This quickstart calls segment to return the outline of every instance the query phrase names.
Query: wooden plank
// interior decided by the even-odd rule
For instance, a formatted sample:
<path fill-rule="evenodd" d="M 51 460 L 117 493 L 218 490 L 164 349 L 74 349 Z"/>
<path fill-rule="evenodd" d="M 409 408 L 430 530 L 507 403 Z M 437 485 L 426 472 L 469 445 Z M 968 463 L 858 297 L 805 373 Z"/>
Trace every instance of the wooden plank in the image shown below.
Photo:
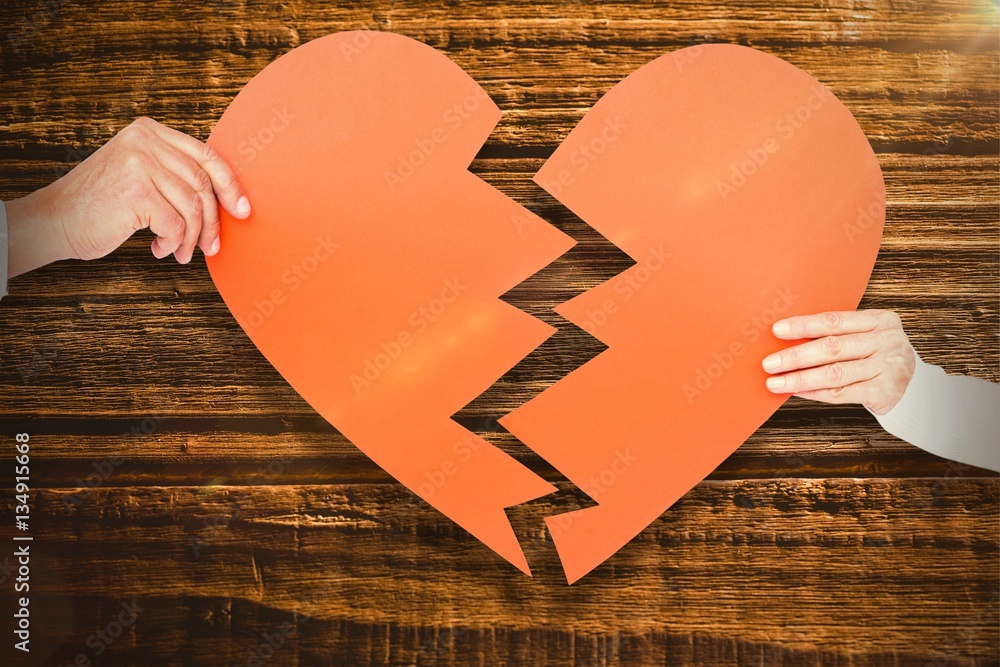
<path fill-rule="evenodd" d="M 1000 380 L 997 246 L 997 97 L 1000 92 L 996 6 L 984 0 L 834 0 L 830 2 L 747 0 L 711 6 L 692 0 L 664 4 L 600 3 L 305 2 L 71 3 L 64 0 L 24 0 L 6 5 L 0 37 L 0 199 L 44 187 L 143 113 L 204 139 L 240 86 L 275 57 L 312 38 L 344 29 L 385 29 L 409 35 L 442 50 L 480 82 L 506 114 L 470 169 L 581 240 L 573 253 L 516 288 L 504 298 L 561 328 L 557 335 L 455 417 L 561 487 L 561 493 L 510 511 L 536 576 L 527 580 L 391 479 L 310 409 L 255 350 L 223 306 L 203 266 L 156 265 L 139 237 L 105 261 L 56 265 L 14 281 L 0 324 L 0 433 L 32 432 L 35 487 L 32 613 L 45 664 L 70 664 L 96 628 L 113 622 L 125 601 L 147 609 L 104 658 L 121 664 L 244 664 L 284 622 L 294 631 L 267 664 L 835 665 L 999 665 L 1000 480 L 995 474 L 932 457 L 882 432 L 864 409 L 791 400 L 714 473 L 610 561 L 575 586 L 566 587 L 541 517 L 586 503 L 556 471 L 497 427 L 494 420 L 601 350 L 601 344 L 552 315 L 551 306 L 624 270 L 631 262 L 529 181 L 544 159 L 605 90 L 650 59 L 677 48 L 712 41 L 752 44 L 816 75 L 852 109 L 880 158 L 888 191 L 887 229 L 864 306 L 896 309 L 922 357 L 953 372 Z M 13 607 L 9 586 L 2 586 L 0 605 Z"/>
<path fill-rule="evenodd" d="M 242 85 L 275 57 L 274 45 L 259 48 L 252 58 L 222 49 L 206 52 L 191 44 L 197 56 L 149 55 L 109 72 L 104 52 L 52 63 L 44 78 L 13 70 L 0 106 L 0 117 L 19 120 L 0 126 L 0 156 L 13 157 L 26 148 L 58 161 L 89 153 L 136 117 L 145 114 L 204 139 Z M 947 148 L 954 152 L 993 154 L 998 131 L 994 110 L 1000 76 L 995 50 L 967 53 L 935 49 L 903 54 L 864 47 L 808 46 L 766 49 L 807 71 L 824 83 L 851 109 L 868 138 L 880 152 L 911 152 Z M 601 49 L 594 44 L 522 49 L 512 47 L 455 49 L 450 43 L 445 51 L 484 87 L 506 114 L 489 140 L 488 147 L 522 151 L 527 148 L 552 148 L 563 139 L 601 95 L 640 66 L 671 49 L 666 47 Z M 17 112 L 26 106 L 33 110 L 30 119 Z"/>
<path fill-rule="evenodd" d="M 579 667 L 626 665 L 657 665 L 719 667 L 773 667 L 777 665 L 804 667 L 873 667 L 942 664 L 955 667 L 996 664 L 989 660 L 965 656 L 961 646 L 944 646 L 931 657 L 906 649 L 847 653 L 834 647 L 790 648 L 778 642 L 745 640 L 700 630 L 693 632 L 650 631 L 637 635 L 626 626 L 605 634 L 588 634 L 550 629 L 470 628 L 459 617 L 450 625 L 369 623 L 323 619 L 268 607 L 241 599 L 180 597 L 158 598 L 65 597 L 45 595 L 32 598 L 39 616 L 47 620 L 37 633 L 46 664 L 70 665 L 78 654 L 93 656 L 85 641 L 106 647 L 105 661 L 138 667 L 150 664 L 136 658 L 135 646 L 142 646 L 163 664 L 216 664 L 228 666 L 254 664 L 253 655 L 264 664 L 303 665 L 337 664 L 352 665 L 408 665 L 464 667 L 470 664 L 495 665 L 545 665 Z M 97 628 L 114 623 L 125 606 L 142 610 L 124 640 L 102 645 L 95 635 Z M 95 627 L 78 627 L 75 618 L 93 619 Z"/>
<path fill-rule="evenodd" d="M 138 305 L 182 296 L 193 302 L 191 315 L 197 315 L 202 308 L 221 303 L 200 254 L 191 266 L 179 266 L 173 261 L 155 262 L 149 250 L 150 233 L 144 232 L 136 235 L 110 258 L 83 263 L 74 261 L 58 263 L 10 281 L 11 299 L 43 301 L 52 308 L 60 308 L 70 304 L 82 314 L 99 315 L 111 296 Z M 867 298 L 884 301 L 894 299 L 913 301 L 914 296 L 932 300 L 937 297 L 984 298 L 983 308 L 989 308 L 989 300 L 996 292 L 997 268 L 993 259 L 996 251 L 981 234 L 979 241 L 966 245 L 957 240 L 949 246 L 928 248 L 918 244 L 912 248 L 901 243 L 890 244 L 882 249 L 868 286 Z M 504 299 L 529 308 L 547 309 L 573 295 L 614 277 L 633 263 L 624 253 L 589 232 L 570 252 L 506 295 Z M 968 216 L 970 226 L 988 226 L 988 209 L 983 207 Z M 542 297 L 542 303 L 528 298 L 526 294 Z"/>
<path fill-rule="evenodd" d="M 302 416 L 314 414 L 258 352 L 230 318 L 224 304 L 196 304 L 186 295 L 160 302 L 127 304 L 87 301 L 76 307 L 24 304 L 11 297 L 8 306 L 26 314 L 0 323 L 2 374 L 0 393 L 6 414 L 50 416 L 174 415 L 203 416 L 279 414 Z M 986 305 L 992 298 L 984 288 L 970 300 L 983 314 L 977 319 L 947 316 L 951 313 L 921 313 L 922 321 L 904 312 L 916 348 L 928 362 L 942 364 L 949 371 L 975 375 L 997 381 L 996 310 Z M 500 414 L 555 380 L 551 371 L 567 373 L 596 353 L 589 335 L 581 331 L 574 337 L 580 344 L 561 336 L 559 346 L 551 346 L 536 358 L 536 370 L 550 377 L 536 378 L 531 371 L 518 373 L 506 383 L 493 406 Z M 869 299 L 866 307 L 888 306 Z M 930 322 L 943 325 L 940 329 L 925 329 Z M 965 295 L 964 286 L 960 284 L 954 296 Z"/>
<path fill-rule="evenodd" d="M 459 12 L 446 1 L 416 2 L 313 3 L 302 0 L 246 4 L 221 2 L 201 6 L 175 1 L 140 6 L 119 0 L 92 6 L 53 1 L 46 12 L 35 2 L 23 2 L 9 15 L 14 39 L 8 38 L 8 63 L 30 47 L 39 56 L 57 57 L 69 54 L 133 51 L 154 46 L 161 50 L 196 47 L 202 50 L 223 46 L 235 50 L 265 47 L 282 51 L 329 32 L 353 29 L 387 29 L 409 35 L 437 46 L 481 48 L 492 43 L 603 44 L 636 45 L 748 40 L 760 44 L 880 44 L 903 50 L 926 44 L 988 50 L 998 19 L 990 4 L 973 0 L 939 0 L 935 2 L 877 0 L 861 6 L 844 0 L 819 5 L 803 0 L 774 5 L 763 0 L 751 0 L 710 7 L 694 0 L 666 5 L 625 3 L 575 4 L 556 1 L 497 5 L 487 0 L 466 3 Z M 100 29 L 100 39 L 95 39 L 90 27 Z"/>
<path fill-rule="evenodd" d="M 395 481 L 322 419 L 283 417 L 242 419 L 165 417 L 142 419 L 3 419 L 1 432 L 7 437 L 23 431 L 32 434 L 33 457 L 44 474 L 44 487 L 190 486 L 209 480 L 216 484 L 274 484 L 388 483 Z M 716 480 L 775 478 L 822 478 L 831 476 L 936 477 L 996 477 L 994 473 L 935 457 L 882 432 L 871 416 L 858 406 L 822 406 L 795 399 L 771 418 L 707 479 Z M 495 416 L 460 419 L 461 423 L 550 481 L 559 482 L 566 479 L 532 451 L 496 425 Z"/>
<path fill-rule="evenodd" d="M 0 395 L 10 414 L 88 415 L 141 414 L 268 414 L 311 415 L 311 411 L 285 384 L 237 328 L 198 259 L 199 268 L 154 262 L 144 241 L 135 238 L 109 259 L 88 263 L 61 263 L 13 281 L 7 307 L 18 309 L 18 317 L 0 320 L 0 334 L 6 342 L 0 349 Z M 886 238 L 862 307 L 887 307 L 901 312 L 906 328 L 923 358 L 957 372 L 997 380 L 997 294 L 995 157 L 911 156 L 882 156 L 890 198 Z M 528 180 L 541 160 L 480 160 L 473 170 L 581 240 L 573 252 L 510 293 L 506 300 L 565 329 L 567 325 L 548 310 L 580 291 L 613 277 L 631 263 L 629 259 L 564 210 Z M 506 412 L 546 385 L 532 381 L 532 373 L 555 379 L 600 351 L 601 346 L 580 330 L 567 329 L 542 350 L 533 365 L 494 398 L 497 411 Z M 73 378 L 87 377 L 90 401 L 80 401 L 73 392 Z M 121 369 L 119 374 L 102 373 L 106 366 Z"/>
<path fill-rule="evenodd" d="M 927 154 L 885 153 L 878 155 L 887 191 L 887 223 L 883 243 L 916 248 L 962 245 L 995 245 L 996 216 L 990 214 L 1000 200 L 1000 185 L 996 177 L 1000 162 L 997 154 L 972 156 L 949 154 L 946 147 L 939 151 L 928 149 Z M 530 179 L 544 163 L 544 158 L 477 158 L 470 166 L 471 171 L 522 204 L 541 214 L 555 217 L 553 221 L 584 241 L 596 236 L 585 224 L 565 217 L 570 214 Z M 74 163 L 50 159 L 27 152 L 20 158 L 0 159 L 0 171 L 6 176 L 0 186 L 0 198 L 7 200 L 27 194 L 50 183 L 68 170 Z"/>
<path fill-rule="evenodd" d="M 887 190 L 887 221 L 883 236 L 883 254 L 897 250 L 921 251 L 974 249 L 995 250 L 998 244 L 996 207 L 1000 197 L 1000 187 L 995 176 L 1000 163 L 996 156 L 911 155 L 887 154 L 880 156 Z M 496 188 L 555 224 L 580 242 L 572 252 L 587 260 L 584 265 L 571 267 L 575 275 L 590 274 L 606 280 L 629 265 L 627 258 L 530 180 L 544 161 L 540 159 L 483 159 L 474 161 L 470 169 Z M 53 276 L 30 274 L 12 281 L 13 292 L 50 297 L 84 294 L 92 295 L 129 292 L 171 294 L 176 290 L 170 284 L 158 291 L 155 284 L 135 285 L 136 281 L 158 277 L 146 246 L 138 241 L 149 236 L 142 234 L 115 254 L 117 259 L 87 264 L 73 279 L 52 283 Z M 58 164 L 42 160 L 0 160 L 0 171 L 10 176 L 0 187 L 0 198 L 8 200 L 47 185 L 57 177 Z M 183 280 L 184 293 L 214 292 L 209 282 Z M 185 276 L 178 271 L 176 281 Z"/>
<path fill-rule="evenodd" d="M 823 649 L 837 654 L 914 653 L 926 660 L 950 650 L 957 657 L 985 661 L 994 659 L 1000 629 L 995 585 L 1000 549 L 996 512 L 1000 480 L 956 477 L 939 486 L 922 479 L 792 480 L 703 482 L 606 564 L 575 586 L 566 586 L 540 520 L 545 514 L 579 507 L 579 500 L 567 495 L 516 509 L 511 516 L 536 575 L 531 580 L 505 565 L 491 552 L 397 485 L 98 489 L 83 503 L 68 509 L 64 497 L 80 490 L 39 490 L 35 502 L 35 542 L 45 546 L 36 568 L 38 594 L 110 599 L 153 598 L 233 599 L 325 620 L 387 626 L 496 628 L 591 636 L 672 632 L 780 644 L 787 649 Z M 77 577 L 80 562 L 86 562 L 97 576 Z"/>

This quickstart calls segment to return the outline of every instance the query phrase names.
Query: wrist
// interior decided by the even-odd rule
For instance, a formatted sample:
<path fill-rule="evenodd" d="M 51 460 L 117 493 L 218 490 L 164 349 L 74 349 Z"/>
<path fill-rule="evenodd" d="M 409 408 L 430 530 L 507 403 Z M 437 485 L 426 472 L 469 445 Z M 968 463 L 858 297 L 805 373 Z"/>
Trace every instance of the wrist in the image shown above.
<path fill-rule="evenodd" d="M 54 193 L 53 186 L 51 185 L 23 197 L 6 202 L 8 229 L 8 248 L 9 254 L 8 279 L 54 262 L 75 257 L 63 227 L 54 213 L 53 197 Z"/>
<path fill-rule="evenodd" d="M 923 362 L 915 350 L 911 346 L 912 356 L 912 361 L 907 365 L 903 380 L 894 401 L 877 409 L 865 404 L 866 409 L 878 419 L 889 416 L 898 407 L 908 401 L 910 395 L 914 393 L 911 389 L 915 384 L 919 384 L 918 377 L 926 374 L 934 368 Z"/>

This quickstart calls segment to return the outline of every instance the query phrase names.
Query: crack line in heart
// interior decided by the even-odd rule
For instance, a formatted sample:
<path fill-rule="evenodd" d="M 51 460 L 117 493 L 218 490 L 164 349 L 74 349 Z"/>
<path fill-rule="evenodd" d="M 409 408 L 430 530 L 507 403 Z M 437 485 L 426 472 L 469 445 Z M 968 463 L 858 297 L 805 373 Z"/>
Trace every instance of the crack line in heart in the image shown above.
<path fill-rule="evenodd" d="M 558 331 L 520 361 L 489 387 L 451 417 L 455 421 L 496 447 L 513 454 L 511 447 L 530 453 L 531 460 L 518 460 L 533 473 L 557 487 L 557 491 L 507 508 L 508 517 L 532 506 L 558 507 L 560 513 L 595 506 L 598 502 L 587 490 L 576 485 L 498 422 L 496 416 L 507 414 L 551 386 L 607 349 L 606 345 L 578 325 L 555 312 L 555 307 L 621 274 L 637 264 L 631 257 L 582 220 L 559 201 L 531 182 L 532 193 L 528 201 L 517 202 L 578 242 L 570 250 L 501 296 L 501 300 L 542 320 Z M 532 388 L 527 392 L 519 391 L 523 399 L 516 405 L 509 405 L 508 385 Z M 545 299 L 538 300 L 539 285 L 546 285 Z M 570 278 L 586 271 L 586 280 Z M 595 271 L 594 257 L 600 257 L 600 263 Z M 503 124 L 503 118 L 493 133 Z"/>
<path fill-rule="evenodd" d="M 779 58 L 745 47 L 721 44 L 693 47 L 664 55 L 626 77 L 594 105 L 537 173 L 533 180 L 636 260 L 636 266 L 557 307 L 557 312 L 600 338 L 609 348 L 501 419 L 501 424 L 580 486 L 598 505 L 545 519 L 570 584 L 604 562 L 731 455 L 789 396 L 767 391 L 760 359 L 796 343 L 773 336 L 772 322 L 790 316 L 857 308 L 877 257 L 885 207 L 885 191 L 879 164 L 863 131 L 846 107 L 815 78 Z"/>

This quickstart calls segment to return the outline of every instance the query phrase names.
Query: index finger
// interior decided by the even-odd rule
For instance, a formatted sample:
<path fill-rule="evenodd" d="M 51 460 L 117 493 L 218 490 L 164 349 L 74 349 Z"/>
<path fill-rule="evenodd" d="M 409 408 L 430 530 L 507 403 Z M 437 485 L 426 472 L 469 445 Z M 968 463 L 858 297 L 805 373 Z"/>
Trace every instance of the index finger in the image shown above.
<path fill-rule="evenodd" d="M 186 134 L 149 120 L 149 127 L 165 142 L 193 158 L 209 176 L 216 196 L 223 208 L 234 217 L 241 219 L 248 217 L 251 209 L 246 194 L 228 163 L 210 146 Z"/>
<path fill-rule="evenodd" d="M 771 326 L 775 337 L 791 340 L 867 332 L 890 327 L 899 319 L 892 311 L 876 310 L 861 310 L 859 311 L 832 311 L 804 316 L 796 316 L 777 321 Z"/>

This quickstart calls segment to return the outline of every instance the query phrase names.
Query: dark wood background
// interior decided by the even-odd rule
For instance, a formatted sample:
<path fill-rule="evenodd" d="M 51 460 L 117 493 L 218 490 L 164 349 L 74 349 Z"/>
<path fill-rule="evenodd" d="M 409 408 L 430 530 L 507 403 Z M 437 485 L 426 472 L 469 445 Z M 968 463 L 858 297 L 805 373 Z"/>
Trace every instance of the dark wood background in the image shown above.
<path fill-rule="evenodd" d="M 717 470 L 612 559 L 573 587 L 566 585 L 541 517 L 581 502 L 571 491 L 511 511 L 536 577 L 526 578 L 378 469 L 306 405 L 247 340 L 214 288 L 200 256 L 189 267 L 153 260 L 143 236 L 100 262 L 58 264 L 15 280 L 0 308 L 0 472 L 5 502 L 0 545 L 11 545 L 13 433 L 30 432 L 33 449 L 32 655 L 14 664 L 70 664 L 80 653 L 93 664 L 247 665 L 256 651 L 267 665 L 1000 665 L 1000 482 L 997 475 L 931 456 L 884 433 L 864 409 L 791 400 Z M 854 113 L 880 158 L 889 197 L 882 250 L 862 307 L 896 309 L 921 356 L 949 371 L 1000 381 L 998 248 L 998 94 L 998 6 L 986 0 L 870 0 L 631 3 L 494 2 L 324 3 L 230 0 L 145 3 L 6 0 L 0 10 L 0 199 L 16 198 L 53 180 L 143 114 L 204 139 L 240 87 L 276 56 L 326 33 L 360 28 L 397 31 L 441 49 L 478 80 L 506 113 L 471 170 L 580 240 L 580 246 L 505 298 L 561 328 L 561 332 L 456 417 L 550 480 L 559 475 L 497 426 L 494 420 L 602 349 L 547 309 L 624 269 L 630 262 L 529 181 L 544 159 L 604 92 L 643 63 L 674 49 L 703 42 L 733 42 L 760 48 L 805 69 L 833 90 Z M 115 621 L 124 602 L 144 609 L 99 658 L 89 636 Z M 11 571 L 0 567 L 3 652 L 10 650 Z M 284 626 L 289 636 L 271 653 L 264 641 Z"/>

